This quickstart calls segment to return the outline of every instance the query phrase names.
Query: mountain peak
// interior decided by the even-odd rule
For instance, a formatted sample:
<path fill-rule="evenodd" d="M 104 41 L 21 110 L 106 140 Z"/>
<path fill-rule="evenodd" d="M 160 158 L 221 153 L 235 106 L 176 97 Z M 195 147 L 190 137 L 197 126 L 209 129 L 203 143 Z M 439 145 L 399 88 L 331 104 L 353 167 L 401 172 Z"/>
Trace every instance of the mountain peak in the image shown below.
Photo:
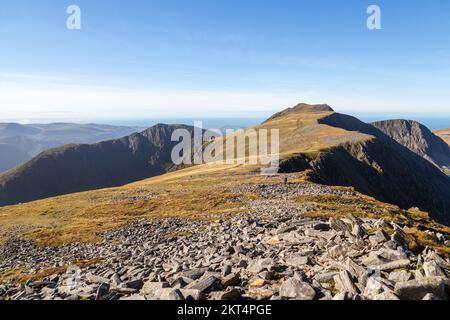
<path fill-rule="evenodd" d="M 293 110 L 291 111 L 308 112 L 334 112 L 334 111 L 329 105 L 325 104 L 312 104 L 300 103 L 295 106 L 289 109 Z"/>
<path fill-rule="evenodd" d="M 300 103 L 296 105 L 296 106 L 288 108 L 282 111 L 275 114 L 266 121 L 266 122 L 274 119 L 296 112 L 294 113 L 313 113 L 330 112 L 334 112 L 334 111 L 329 105 L 325 104 L 314 104 Z"/>

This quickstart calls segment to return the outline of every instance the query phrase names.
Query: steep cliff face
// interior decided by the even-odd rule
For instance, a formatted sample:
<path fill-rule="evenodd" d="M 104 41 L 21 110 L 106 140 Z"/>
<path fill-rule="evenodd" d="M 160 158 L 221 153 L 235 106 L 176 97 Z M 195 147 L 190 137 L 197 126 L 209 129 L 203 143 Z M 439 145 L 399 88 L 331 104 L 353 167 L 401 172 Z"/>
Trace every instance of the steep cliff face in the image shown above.
<path fill-rule="evenodd" d="M 181 127 L 192 133 L 194 127 L 173 125 L 157 125 L 143 132 L 134 134 L 123 138 L 90 145 L 69 145 L 59 148 L 47 150 L 28 162 L 0 176 L 0 205 L 6 205 L 29 201 L 76 192 L 121 185 L 140 180 L 165 173 L 172 166 L 171 152 L 176 143 L 171 141 L 172 132 Z"/>
<path fill-rule="evenodd" d="M 433 218 L 442 223 L 450 225 L 450 180 L 440 170 L 430 163 L 389 137 L 379 130 L 352 117 L 336 113 L 318 120 L 321 123 L 351 131 L 356 131 L 371 135 L 372 139 L 364 141 L 344 143 L 332 148 L 323 150 L 314 158 L 298 155 L 281 163 L 281 170 L 285 172 L 299 171 L 307 169 L 312 170 L 314 179 L 318 182 L 331 185 L 351 186 L 361 192 L 374 197 L 381 201 L 395 204 L 405 209 L 416 207 L 429 212 Z"/>
<path fill-rule="evenodd" d="M 437 166 L 443 169 L 450 168 L 450 148 L 447 143 L 433 133 L 425 126 L 415 121 L 409 120 L 389 120 L 372 123 L 371 124 L 396 141 Z"/>

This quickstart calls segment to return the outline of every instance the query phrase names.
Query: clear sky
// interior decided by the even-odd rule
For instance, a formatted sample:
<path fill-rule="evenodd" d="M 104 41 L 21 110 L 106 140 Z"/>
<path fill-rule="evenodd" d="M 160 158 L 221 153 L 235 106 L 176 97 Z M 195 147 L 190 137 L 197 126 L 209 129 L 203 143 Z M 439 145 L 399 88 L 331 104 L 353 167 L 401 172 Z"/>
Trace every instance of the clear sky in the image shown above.
<path fill-rule="evenodd" d="M 67 118 L 95 119 L 109 117 L 211 117 L 216 116 L 259 117 L 300 102 L 327 103 L 343 112 L 404 112 L 450 113 L 450 1 L 446 0 L 371 0 L 302 0 L 157 0 L 45 0 L 35 1 L 16 0 L 0 2 L 0 119 Z M 370 30 L 366 27 L 367 7 L 371 4 L 379 5 L 382 11 L 382 30 Z M 81 30 L 66 29 L 67 7 L 76 3 L 81 9 Z"/>

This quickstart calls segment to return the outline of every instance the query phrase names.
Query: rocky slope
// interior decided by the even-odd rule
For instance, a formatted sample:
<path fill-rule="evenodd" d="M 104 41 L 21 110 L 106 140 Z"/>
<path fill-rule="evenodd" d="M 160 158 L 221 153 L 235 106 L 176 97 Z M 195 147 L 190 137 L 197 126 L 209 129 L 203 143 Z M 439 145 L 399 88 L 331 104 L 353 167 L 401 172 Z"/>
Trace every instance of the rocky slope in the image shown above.
<path fill-rule="evenodd" d="M 445 169 L 450 168 L 450 146 L 443 140 L 434 134 L 425 126 L 415 121 L 407 120 L 389 120 L 372 123 L 372 125 L 384 132 L 384 133 L 412 151 L 439 167 Z"/>
<path fill-rule="evenodd" d="M 22 155 L 17 161 L 11 162 L 7 160 L 5 154 L 0 153 L 0 173 L 10 169 L 26 161 L 30 160 L 41 152 L 48 149 L 62 146 L 71 143 L 83 144 L 94 143 L 114 139 L 129 135 L 140 130 L 138 128 L 118 126 L 91 124 L 56 123 L 46 124 L 28 124 L 24 125 L 15 123 L 0 123 L 0 144 L 6 145 L 19 151 Z"/>
<path fill-rule="evenodd" d="M 124 138 L 102 142 L 90 145 L 69 145 L 45 151 L 30 161 L 10 171 L 0 175 L 0 205 L 8 205 L 76 192 L 121 185 L 165 173 L 172 166 L 171 157 L 171 151 L 176 142 L 171 142 L 171 134 L 175 129 L 184 128 L 192 132 L 193 128 L 188 126 L 166 125 L 157 125 L 139 133 L 133 134 Z"/>
<path fill-rule="evenodd" d="M 450 259 L 429 248 L 416 252 L 410 249 L 407 239 L 407 228 L 385 220 L 353 217 L 332 219 L 308 218 L 304 215 L 315 210 L 315 205 L 291 200 L 294 196 L 333 197 L 353 197 L 354 192 L 308 183 L 294 183 L 287 185 L 242 185 L 229 191 L 237 195 L 254 194 L 239 215 L 224 212 L 199 219 L 169 218 L 150 221 L 136 221 L 127 226 L 103 233 L 101 242 L 96 244 L 72 244 L 60 247 L 37 246 L 28 240 L 11 239 L 0 250 L 0 270 L 33 269 L 35 273 L 27 274 L 21 285 L 5 279 L 0 286 L 0 299 L 27 300 L 76 300 L 81 299 L 104 300 L 240 300 L 419 300 L 440 300 L 449 298 Z M 450 235 L 426 229 L 428 235 L 444 245 L 450 246 Z"/>

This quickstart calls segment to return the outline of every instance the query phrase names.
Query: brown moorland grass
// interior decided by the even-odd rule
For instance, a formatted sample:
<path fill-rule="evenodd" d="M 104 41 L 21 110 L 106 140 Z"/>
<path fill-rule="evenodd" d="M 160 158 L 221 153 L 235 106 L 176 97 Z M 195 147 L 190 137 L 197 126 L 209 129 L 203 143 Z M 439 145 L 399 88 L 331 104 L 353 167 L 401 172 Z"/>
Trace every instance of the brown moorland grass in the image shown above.
<path fill-rule="evenodd" d="M 3 230 L 10 230 L 15 233 L 20 225 L 21 235 L 41 245 L 52 245 L 56 246 L 74 242 L 96 242 L 100 240 L 99 233 L 123 226 L 136 219 L 157 219 L 171 217 L 178 217 L 194 219 L 208 219 L 208 215 L 226 213 L 235 214 L 240 212 L 243 203 L 239 201 L 238 196 L 225 191 L 225 189 L 243 180 L 250 183 L 262 178 L 257 175 L 248 172 L 249 168 L 243 171 L 239 166 L 224 167 L 220 166 L 208 166 L 200 170 L 194 167 L 119 188 L 105 189 L 62 196 L 19 205 L 0 208 L 0 224 Z M 149 194 L 156 193 L 155 197 L 143 200 L 127 199 L 127 196 L 144 195 L 147 190 Z M 112 201 L 116 196 L 121 201 Z M 7 237 L 3 235 L 2 239 L 6 241 Z"/>

